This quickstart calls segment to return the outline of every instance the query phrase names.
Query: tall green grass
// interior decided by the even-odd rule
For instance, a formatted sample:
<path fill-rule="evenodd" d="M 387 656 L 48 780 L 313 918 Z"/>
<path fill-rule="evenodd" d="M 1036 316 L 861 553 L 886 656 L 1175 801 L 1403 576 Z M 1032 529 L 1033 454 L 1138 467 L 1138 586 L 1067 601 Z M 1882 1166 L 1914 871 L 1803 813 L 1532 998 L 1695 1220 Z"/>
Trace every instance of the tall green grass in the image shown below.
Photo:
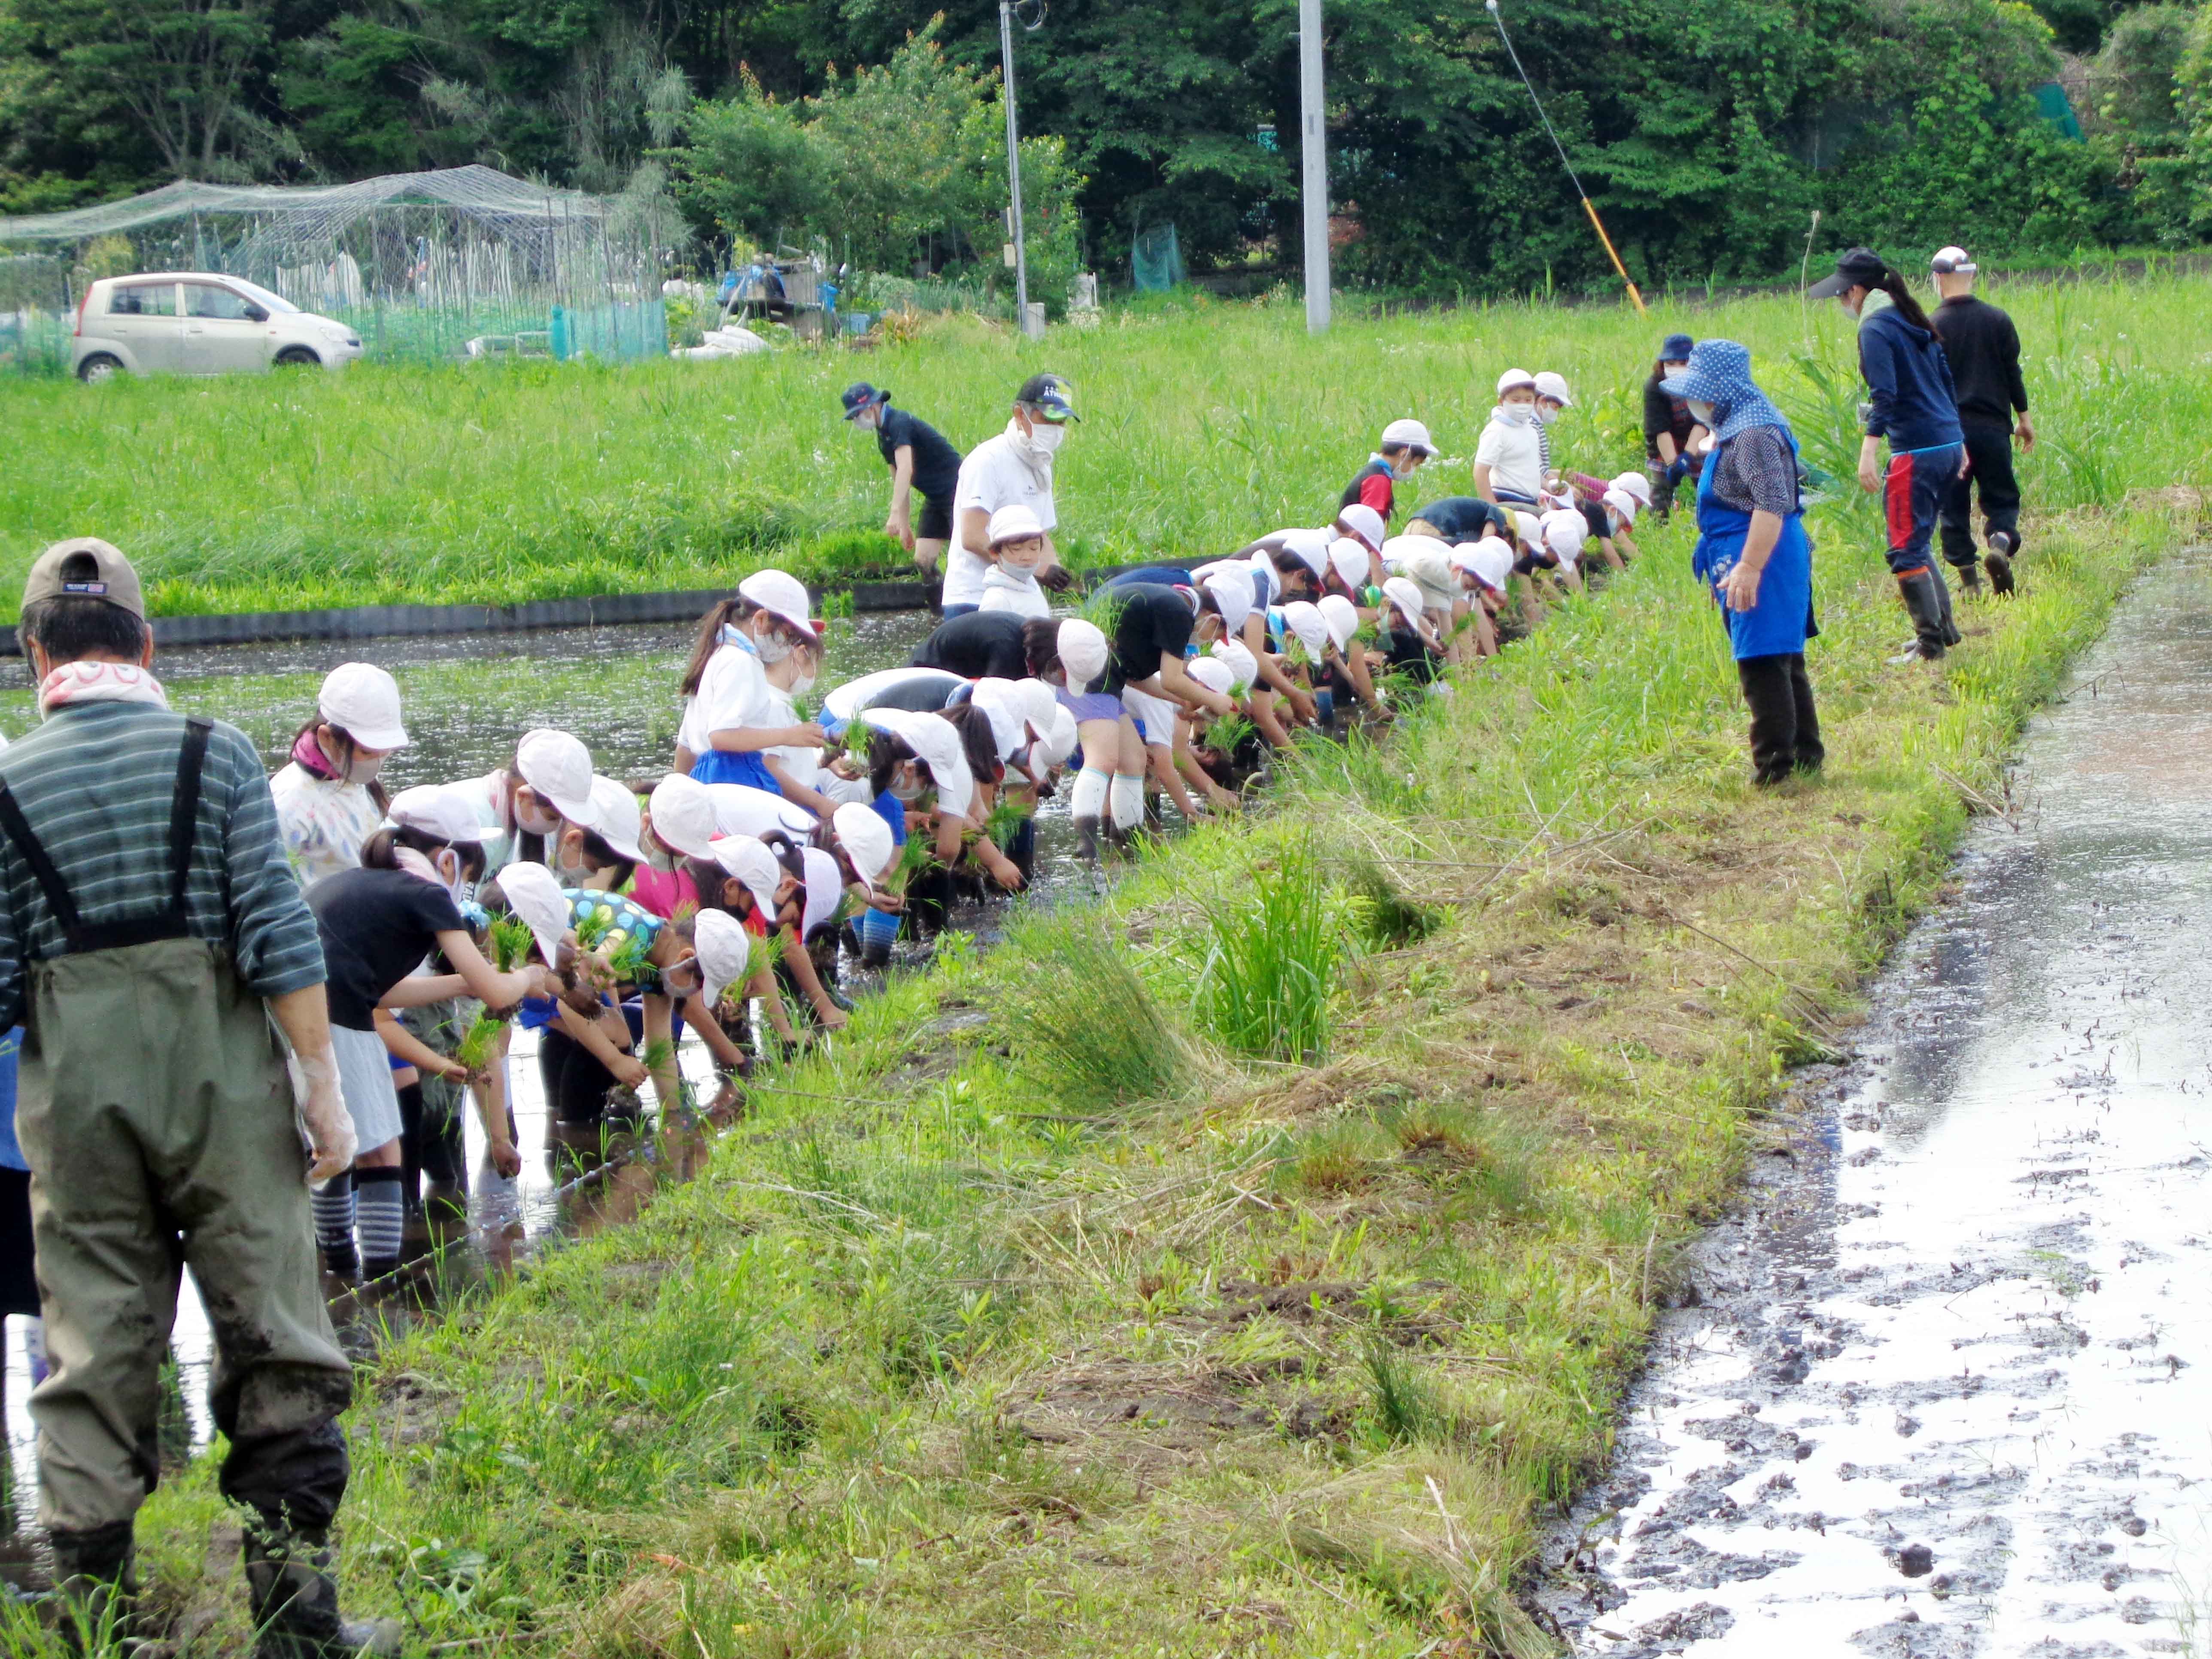
<path fill-rule="evenodd" d="M 1231 1051 L 1266 1059 L 1313 1062 L 1326 1057 L 1329 1040 L 1331 1001 L 1346 952 L 1346 935 L 1328 873 L 1314 842 L 1302 835 L 1259 848 L 1207 914 L 1205 952 L 1193 1003 L 1203 1027 Z"/>

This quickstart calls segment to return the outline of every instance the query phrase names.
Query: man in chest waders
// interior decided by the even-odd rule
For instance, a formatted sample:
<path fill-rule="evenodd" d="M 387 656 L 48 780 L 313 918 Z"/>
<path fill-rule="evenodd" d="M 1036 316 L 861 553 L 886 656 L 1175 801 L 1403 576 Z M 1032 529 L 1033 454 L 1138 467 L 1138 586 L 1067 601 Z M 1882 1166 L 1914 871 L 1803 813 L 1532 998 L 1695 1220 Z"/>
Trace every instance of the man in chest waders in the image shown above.
<path fill-rule="evenodd" d="M 331 1049 L 318 932 L 284 859 L 269 787 L 252 744 L 233 726 L 173 714 L 156 680 L 137 575 L 117 550 L 88 538 L 50 547 L 31 568 L 18 635 L 38 680 L 42 726 L 0 756 L 0 1027 L 24 1024 L 17 1127 L 29 1168 L 36 1266 L 53 1372 L 31 1397 L 40 1465 L 40 1520 L 52 1537 L 62 1626 L 76 1639 L 129 1628 L 134 1516 L 159 1476 L 159 1369 L 170 1335 L 182 1267 L 191 1266 L 216 1341 L 209 1404 L 228 1446 L 219 1486 L 247 1516 L 245 1565 L 263 1659 L 321 1659 L 396 1649 L 397 1628 L 341 1622 L 327 1535 L 349 1474 L 337 1416 L 350 1401 L 351 1368 L 336 1345 L 317 1279 L 300 1117 L 305 1115 L 316 1179 L 347 1168 L 356 1151 Z M 299 1060 L 305 1095 L 296 1108 L 271 1018 Z"/>

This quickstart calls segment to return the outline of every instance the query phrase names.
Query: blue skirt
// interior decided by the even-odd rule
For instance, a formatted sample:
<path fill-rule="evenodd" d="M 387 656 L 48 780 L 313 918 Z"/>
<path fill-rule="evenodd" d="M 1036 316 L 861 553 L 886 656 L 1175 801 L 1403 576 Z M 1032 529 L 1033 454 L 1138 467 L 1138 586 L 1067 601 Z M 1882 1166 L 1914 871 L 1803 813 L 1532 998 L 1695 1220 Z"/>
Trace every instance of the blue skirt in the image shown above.
<path fill-rule="evenodd" d="M 780 795 L 781 788 L 759 751 L 737 752 L 712 750 L 697 758 L 690 774 L 695 780 L 706 784 L 727 783 L 744 784 Z"/>

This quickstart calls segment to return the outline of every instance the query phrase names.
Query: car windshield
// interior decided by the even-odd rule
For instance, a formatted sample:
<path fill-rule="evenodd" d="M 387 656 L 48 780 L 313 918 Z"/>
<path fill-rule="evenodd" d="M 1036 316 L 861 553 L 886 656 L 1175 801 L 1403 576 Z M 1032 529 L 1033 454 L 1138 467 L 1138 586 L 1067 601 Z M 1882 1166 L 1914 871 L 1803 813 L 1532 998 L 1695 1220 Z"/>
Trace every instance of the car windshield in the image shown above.
<path fill-rule="evenodd" d="M 271 291 L 244 279 L 234 276 L 225 276 L 226 283 L 274 314 L 297 313 L 301 308 Z"/>

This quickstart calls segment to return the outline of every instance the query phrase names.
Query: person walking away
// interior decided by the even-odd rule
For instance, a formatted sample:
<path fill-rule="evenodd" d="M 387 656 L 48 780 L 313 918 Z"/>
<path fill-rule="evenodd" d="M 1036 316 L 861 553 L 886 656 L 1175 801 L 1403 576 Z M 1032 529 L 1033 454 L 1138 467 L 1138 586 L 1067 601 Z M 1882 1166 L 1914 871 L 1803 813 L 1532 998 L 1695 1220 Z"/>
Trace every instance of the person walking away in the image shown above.
<path fill-rule="evenodd" d="M 1643 391 L 1643 428 L 1646 451 L 1645 467 L 1652 491 L 1650 504 L 1662 525 L 1670 515 L 1678 483 L 1693 471 L 1692 441 L 1703 432 L 1685 400 L 1666 392 L 1662 382 L 1685 371 L 1693 343 L 1689 334 L 1677 333 L 1667 336 Z"/>
<path fill-rule="evenodd" d="M 155 678 L 138 574 L 113 545 L 86 538 L 49 546 L 31 567 L 18 633 L 38 682 L 42 726 L 0 755 L 0 1030 L 24 1026 L 16 1127 L 29 1169 L 38 1276 L 53 1371 L 30 1401 L 40 1438 L 40 1502 L 64 1615 L 90 1629 L 130 1609 L 134 1517 L 153 1484 L 161 1374 L 183 1267 L 190 1266 L 210 1317 L 216 1351 L 209 1407 L 228 1449 L 218 1480 L 222 1496 L 248 1510 L 245 1569 L 264 1659 L 309 1659 L 397 1649 L 397 1626 L 341 1620 L 328 1535 L 349 1476 L 338 1418 L 351 1400 L 351 1366 L 337 1347 L 315 1272 L 307 1184 L 349 1168 L 355 1148 L 331 1045 L 316 927 L 284 856 L 269 787 L 253 744 L 232 726 L 173 714 Z M 297 1105 L 270 1021 L 290 1046 L 301 1082 Z"/>
<path fill-rule="evenodd" d="M 1854 247 L 1839 257 L 1835 274 L 1808 289 L 1809 298 L 1835 297 L 1847 314 L 1859 319 L 1858 339 L 1862 373 L 1870 392 L 1857 474 L 1863 489 L 1883 495 L 1887 537 L 1887 562 L 1915 629 L 1915 640 L 1895 661 L 1939 660 L 1959 639 L 1948 586 L 1929 554 L 1941 504 L 1966 464 L 1948 362 L 1926 314 L 1899 272 L 1869 248 Z M 1886 438 L 1891 454 L 1886 471 L 1880 463 L 1880 447 Z M 1871 307 L 1868 297 L 1879 292 L 1890 302 Z"/>
<path fill-rule="evenodd" d="M 1080 422 L 1072 404 L 1072 388 L 1056 374 L 1042 374 L 1032 376 L 1019 387 L 1006 430 L 974 448 L 961 465 L 956 489 L 955 540 L 948 553 L 942 599 L 943 614 L 949 618 L 977 610 L 983 597 L 986 574 L 992 564 L 988 532 L 993 514 L 1007 506 L 1024 505 L 1035 515 L 1045 535 L 1045 554 L 1036 577 L 1050 591 L 1063 591 L 1073 580 L 1060 568 L 1051 534 L 1057 526 L 1054 480 L 1055 457 L 1071 424 Z"/>
<path fill-rule="evenodd" d="M 1952 483 L 1941 513 L 1942 548 L 1947 562 L 1966 572 L 1972 570 L 1975 555 L 1972 526 L 1972 496 L 1978 489 L 1989 550 L 1983 561 L 1993 592 L 2003 597 L 2014 592 L 2013 561 L 2020 548 L 2018 524 L 2021 495 L 2013 465 L 2012 442 L 2032 453 L 2035 440 L 2021 369 L 2019 333 L 2008 313 L 1974 295 L 1977 266 L 1960 247 L 1940 249 L 1932 260 L 1933 278 L 1941 302 L 1929 319 L 1950 367 L 1968 471 Z"/>
<path fill-rule="evenodd" d="M 1820 769 L 1825 757 L 1814 692 L 1804 663 L 1805 641 L 1817 631 L 1812 598 L 1810 542 L 1804 530 L 1796 443 L 1786 420 L 1754 384 L 1747 349 L 1730 340 L 1698 342 L 1681 374 L 1663 382 L 1669 394 L 1685 398 L 1716 441 L 1701 466 L 1697 498 L 1698 541 L 1692 569 L 1711 586 L 1724 616 L 1750 720 L 1750 742 L 1756 784 L 1768 785 Z"/>
<path fill-rule="evenodd" d="M 1395 484 L 1410 480 L 1424 464 L 1437 453 L 1426 426 L 1417 419 L 1403 418 L 1391 422 L 1384 429 L 1378 448 L 1343 491 L 1339 509 L 1363 504 L 1378 514 L 1386 524 L 1395 514 Z"/>
<path fill-rule="evenodd" d="M 1524 507 L 1536 507 L 1544 483 L 1546 447 L 1540 434 L 1535 377 L 1524 370 L 1510 368 L 1499 376 L 1497 385 L 1498 402 L 1480 439 L 1473 468 L 1478 496 L 1492 504 L 1510 504 Z"/>
<path fill-rule="evenodd" d="M 846 418 L 861 430 L 873 432 L 882 458 L 893 472 L 892 494 L 884 532 L 913 556 L 916 566 L 925 575 L 934 575 L 951 536 L 954 503 L 963 458 L 959 451 L 937 430 L 907 410 L 892 408 L 890 392 L 862 381 L 848 388 L 842 396 Z M 912 509 L 912 496 L 920 493 L 923 505 L 918 520 Z"/>
<path fill-rule="evenodd" d="M 296 732 L 289 762 L 270 781 L 282 838 L 303 888 L 358 865 L 360 848 L 380 824 L 390 799 L 378 776 L 391 755 L 410 744 L 402 722 L 399 691 L 391 674 L 373 665 L 349 662 L 331 671 L 319 690 L 317 714 Z"/>

